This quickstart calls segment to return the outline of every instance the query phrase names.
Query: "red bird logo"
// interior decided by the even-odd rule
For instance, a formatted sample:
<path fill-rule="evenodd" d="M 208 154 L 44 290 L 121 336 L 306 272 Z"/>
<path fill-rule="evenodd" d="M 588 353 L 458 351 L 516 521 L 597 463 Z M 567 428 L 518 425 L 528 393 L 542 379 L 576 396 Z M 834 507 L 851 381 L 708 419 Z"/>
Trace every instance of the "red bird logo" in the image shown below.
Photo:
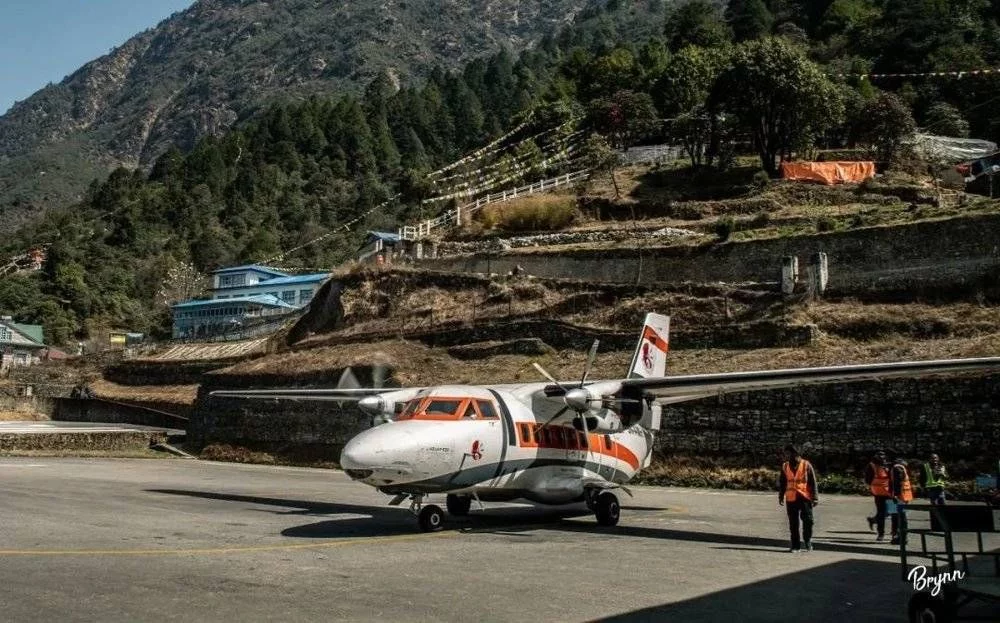
<path fill-rule="evenodd" d="M 644 342 L 642 348 L 642 357 L 643 363 L 646 369 L 651 370 L 653 367 L 653 357 L 649 342 Z"/>
<path fill-rule="evenodd" d="M 470 456 L 476 461 L 480 460 L 482 457 L 482 445 L 480 440 L 474 441 L 470 452 Z"/>

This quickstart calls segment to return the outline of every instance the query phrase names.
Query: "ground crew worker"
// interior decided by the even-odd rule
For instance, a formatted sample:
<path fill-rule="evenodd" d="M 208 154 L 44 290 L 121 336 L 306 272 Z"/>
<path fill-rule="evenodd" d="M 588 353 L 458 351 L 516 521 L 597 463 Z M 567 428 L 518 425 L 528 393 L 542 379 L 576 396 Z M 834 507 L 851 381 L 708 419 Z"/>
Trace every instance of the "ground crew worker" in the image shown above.
<path fill-rule="evenodd" d="M 805 551 L 812 551 L 813 507 L 819 503 L 816 476 L 812 465 L 802 457 L 794 446 L 788 445 L 785 449 L 787 460 L 782 467 L 778 485 L 778 494 L 779 506 L 785 505 L 788 517 L 791 541 L 789 552 L 800 552 L 804 541 Z M 802 526 L 802 534 L 800 539 L 800 519 Z"/>
<path fill-rule="evenodd" d="M 873 456 L 872 460 L 866 468 L 865 475 L 865 481 L 874 498 L 876 512 L 874 516 L 867 517 L 869 531 L 877 525 L 877 541 L 884 541 L 886 506 L 887 501 L 891 499 L 890 482 L 890 471 L 886 464 L 886 457 L 884 451 L 878 450 Z"/>
<path fill-rule="evenodd" d="M 914 499 L 905 460 L 901 458 L 896 458 L 890 472 L 890 485 L 895 506 L 895 511 L 891 516 L 892 544 L 899 544 L 900 540 L 899 529 L 900 516 L 905 512 L 905 505 Z"/>
<path fill-rule="evenodd" d="M 937 453 L 931 453 L 929 462 L 922 465 L 921 474 L 921 484 L 927 497 L 931 504 L 940 505 L 945 505 L 946 470 Z"/>

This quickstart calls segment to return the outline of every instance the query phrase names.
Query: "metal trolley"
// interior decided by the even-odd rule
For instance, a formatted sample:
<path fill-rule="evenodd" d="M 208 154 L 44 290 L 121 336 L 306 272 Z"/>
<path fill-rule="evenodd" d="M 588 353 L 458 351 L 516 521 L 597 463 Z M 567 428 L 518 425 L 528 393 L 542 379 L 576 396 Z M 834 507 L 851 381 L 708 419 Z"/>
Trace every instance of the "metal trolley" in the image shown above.
<path fill-rule="evenodd" d="M 997 517 L 1000 510 L 985 504 L 957 504 L 945 506 L 918 503 L 907 505 L 900 515 L 899 529 L 902 579 L 914 588 L 908 607 L 909 621 L 923 623 L 937 623 L 961 620 L 977 620 L 1000 621 L 1000 534 Z"/>

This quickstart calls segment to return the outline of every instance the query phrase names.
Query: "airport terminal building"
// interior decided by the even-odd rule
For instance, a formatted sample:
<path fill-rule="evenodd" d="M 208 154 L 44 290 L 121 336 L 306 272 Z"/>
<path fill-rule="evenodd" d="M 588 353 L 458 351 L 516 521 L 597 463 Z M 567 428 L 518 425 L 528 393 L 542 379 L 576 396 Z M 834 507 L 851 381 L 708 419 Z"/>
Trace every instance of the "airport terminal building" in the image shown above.
<path fill-rule="evenodd" d="M 329 277 L 329 273 L 317 273 L 302 275 L 291 275 L 268 267 L 257 265 L 247 265 L 221 269 L 213 272 L 213 284 L 210 298 L 185 301 L 172 306 L 173 318 L 172 338 L 177 339 L 194 339 L 214 337 L 239 332 L 251 326 L 292 313 L 308 304 L 321 284 Z"/>

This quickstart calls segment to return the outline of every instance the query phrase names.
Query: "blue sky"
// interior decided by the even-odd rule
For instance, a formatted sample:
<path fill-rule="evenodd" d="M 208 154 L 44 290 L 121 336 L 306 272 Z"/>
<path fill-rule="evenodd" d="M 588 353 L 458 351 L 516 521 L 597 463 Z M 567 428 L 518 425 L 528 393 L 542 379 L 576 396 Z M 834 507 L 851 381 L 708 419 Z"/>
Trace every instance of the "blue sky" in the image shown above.
<path fill-rule="evenodd" d="M 21 101 L 50 82 L 57 83 L 87 62 L 108 53 L 110 49 L 123 43 L 136 34 L 155 25 L 168 16 L 193 4 L 193 0 L 0 0 L 0 114 L 5 113 L 15 101 Z"/>

